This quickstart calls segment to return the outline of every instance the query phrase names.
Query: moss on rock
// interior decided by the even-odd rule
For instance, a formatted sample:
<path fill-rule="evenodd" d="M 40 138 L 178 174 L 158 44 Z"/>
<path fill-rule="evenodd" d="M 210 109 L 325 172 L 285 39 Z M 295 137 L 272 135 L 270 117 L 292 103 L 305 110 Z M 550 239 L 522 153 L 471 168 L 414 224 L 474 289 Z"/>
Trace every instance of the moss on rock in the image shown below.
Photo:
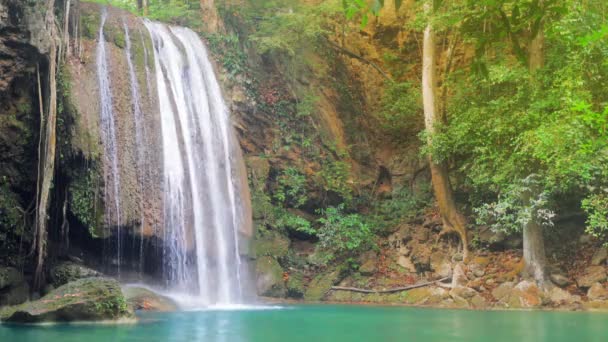
<path fill-rule="evenodd" d="M 330 289 L 335 284 L 339 281 L 340 271 L 338 270 L 334 270 L 329 272 L 319 274 L 312 280 L 307 289 L 305 293 L 304 298 L 309 301 L 318 301 L 322 300 Z"/>
<path fill-rule="evenodd" d="M 288 238 L 277 232 L 273 231 L 268 231 L 262 234 L 258 234 L 253 242 L 253 248 L 254 256 L 258 257 L 263 256 L 283 257 L 286 256 L 289 250 L 289 246 L 290 242 Z"/>
<path fill-rule="evenodd" d="M 133 311 L 128 306 L 119 284 L 116 280 L 104 278 L 85 278 L 64 285 L 52 291 L 41 299 L 16 306 L 4 308 L 0 313 L 0 320 L 6 322 L 21 323 L 60 322 L 114 320 L 133 317 Z"/>
<path fill-rule="evenodd" d="M 256 262 L 256 273 L 257 277 L 256 282 L 257 291 L 259 295 L 271 297 L 285 297 L 286 289 L 283 278 L 283 270 L 276 260 L 269 256 L 260 257 Z"/>

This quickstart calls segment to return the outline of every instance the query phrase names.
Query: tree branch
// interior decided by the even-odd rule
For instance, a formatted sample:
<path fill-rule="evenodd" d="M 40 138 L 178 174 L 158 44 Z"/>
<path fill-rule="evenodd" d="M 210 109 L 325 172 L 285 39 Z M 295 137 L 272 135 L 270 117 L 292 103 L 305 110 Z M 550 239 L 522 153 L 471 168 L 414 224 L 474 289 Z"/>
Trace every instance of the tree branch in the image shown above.
<path fill-rule="evenodd" d="M 379 73 L 388 81 L 393 82 L 392 78 L 381 69 L 378 65 L 373 62 L 368 60 L 361 56 L 345 48 L 340 46 L 333 42 L 328 39 L 325 39 L 328 45 L 336 51 L 347 56 L 358 60 L 373 67 Z"/>
<path fill-rule="evenodd" d="M 363 293 L 391 293 L 405 291 L 418 288 L 425 287 L 430 285 L 437 284 L 443 281 L 450 280 L 452 277 L 446 277 L 433 281 L 422 283 L 404 287 L 399 287 L 390 289 L 380 290 L 361 289 L 361 288 L 348 287 L 332 286 L 329 290 L 335 290 L 356 292 Z"/>

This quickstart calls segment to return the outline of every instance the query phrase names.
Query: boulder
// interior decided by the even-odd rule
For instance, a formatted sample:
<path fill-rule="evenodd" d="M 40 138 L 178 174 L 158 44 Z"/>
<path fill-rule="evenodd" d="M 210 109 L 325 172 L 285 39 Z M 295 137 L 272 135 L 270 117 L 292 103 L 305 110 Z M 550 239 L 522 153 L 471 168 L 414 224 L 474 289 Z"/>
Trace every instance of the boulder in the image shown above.
<path fill-rule="evenodd" d="M 524 280 L 515 286 L 508 297 L 507 303 L 509 307 L 516 308 L 529 308 L 538 307 L 543 304 L 542 293 L 536 284 L 532 281 Z"/>
<path fill-rule="evenodd" d="M 474 308 L 479 309 L 486 308 L 487 306 L 487 302 L 485 299 L 485 298 L 478 294 L 477 294 L 470 299 L 470 303 Z"/>
<path fill-rule="evenodd" d="M 103 275 L 101 273 L 85 266 L 71 261 L 66 261 L 68 262 L 63 262 L 51 268 L 49 273 L 50 279 L 50 283 L 56 288 L 69 282 L 71 282 L 79 279 L 95 277 L 100 277 Z"/>
<path fill-rule="evenodd" d="M 374 275 L 377 271 L 377 266 L 375 260 L 367 260 L 366 262 L 362 264 L 359 268 L 359 273 L 364 276 L 370 276 Z"/>
<path fill-rule="evenodd" d="M 269 256 L 264 256 L 256 260 L 256 287 L 259 295 L 271 297 L 284 297 L 286 293 L 286 290 L 283 277 L 283 270 L 277 261 L 273 258 Z"/>
<path fill-rule="evenodd" d="M 550 277 L 551 282 L 556 285 L 563 288 L 567 286 L 571 283 L 569 279 L 565 276 L 561 274 L 551 274 Z"/>
<path fill-rule="evenodd" d="M 398 257 L 397 264 L 398 264 L 409 272 L 414 273 L 416 273 L 416 268 L 414 264 L 410 258 L 402 255 Z"/>
<path fill-rule="evenodd" d="M 128 286 L 123 288 L 123 292 L 128 304 L 134 309 L 137 310 L 161 312 L 169 312 L 178 310 L 178 306 L 176 302 L 171 299 L 146 288 L 133 286 Z"/>
<path fill-rule="evenodd" d="M 494 298 L 500 301 L 502 301 L 510 295 L 513 290 L 514 286 L 514 282 L 506 282 L 501 284 L 492 291 L 491 293 Z"/>
<path fill-rule="evenodd" d="M 587 293 L 587 296 L 589 300 L 608 300 L 608 289 L 601 284 L 599 283 L 594 283 L 589 289 Z"/>
<path fill-rule="evenodd" d="M 472 298 L 478 294 L 478 292 L 471 288 L 462 286 L 458 286 L 453 288 L 450 292 L 450 296 L 455 297 L 460 297 L 465 299 L 469 299 Z"/>
<path fill-rule="evenodd" d="M 10 287 L 6 287 L 2 294 L 0 296 L 0 306 L 9 305 L 15 305 L 20 304 L 25 302 L 29 299 L 30 287 L 26 281 L 21 281 L 20 283 L 11 285 Z"/>
<path fill-rule="evenodd" d="M 293 298 L 302 298 L 305 292 L 303 275 L 299 272 L 294 272 L 290 274 L 289 273 L 289 277 L 286 283 L 287 292 L 287 296 Z"/>
<path fill-rule="evenodd" d="M 598 282 L 602 282 L 606 280 L 607 276 L 605 268 L 602 266 L 591 266 L 584 270 L 583 274 L 576 278 L 576 280 L 578 287 L 587 288 L 591 287 L 594 284 Z"/>
<path fill-rule="evenodd" d="M 575 298 L 568 292 L 558 287 L 554 287 L 549 291 L 548 295 L 551 302 L 556 305 L 572 304 L 575 300 Z"/>
<path fill-rule="evenodd" d="M 106 278 L 85 278 L 64 285 L 54 290 L 45 296 L 38 300 L 11 307 L 7 307 L 0 312 L 0 320 L 5 322 L 18 323 L 61 322 L 80 321 L 94 321 L 128 319 L 134 318 L 132 309 L 128 305 L 117 281 Z"/>
<path fill-rule="evenodd" d="M 608 249 L 604 247 L 601 247 L 594 253 L 591 259 L 591 265 L 596 266 L 600 265 L 605 264 L 608 257 Z"/>
<path fill-rule="evenodd" d="M 13 267 L 0 267 L 0 290 L 13 286 L 17 285 L 23 282 L 23 277 L 17 269 Z"/>

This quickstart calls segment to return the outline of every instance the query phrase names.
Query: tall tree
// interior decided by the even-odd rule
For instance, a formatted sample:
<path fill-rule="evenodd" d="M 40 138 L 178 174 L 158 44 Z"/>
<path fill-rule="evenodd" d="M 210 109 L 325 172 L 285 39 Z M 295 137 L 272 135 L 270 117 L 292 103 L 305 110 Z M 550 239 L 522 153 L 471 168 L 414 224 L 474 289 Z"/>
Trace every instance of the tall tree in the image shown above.
<path fill-rule="evenodd" d="M 437 97 L 436 62 L 436 50 L 435 33 L 431 19 L 428 19 L 423 38 L 422 75 L 422 91 L 425 127 L 427 131 L 427 144 L 432 147 L 433 141 L 433 137 L 439 124 L 445 123 L 446 119 L 438 109 Z M 430 154 L 428 157 L 431 173 L 432 182 L 435 198 L 437 202 L 444 227 L 444 232 L 448 232 L 452 231 L 457 233 L 462 241 L 463 249 L 463 257 L 465 261 L 468 260 L 468 241 L 466 229 L 466 220 L 463 215 L 459 212 L 454 199 L 453 193 L 449 179 L 448 167 L 446 161 L 436 162 Z M 430 18 L 433 11 L 433 0 L 426 0 L 424 7 L 425 14 Z"/>

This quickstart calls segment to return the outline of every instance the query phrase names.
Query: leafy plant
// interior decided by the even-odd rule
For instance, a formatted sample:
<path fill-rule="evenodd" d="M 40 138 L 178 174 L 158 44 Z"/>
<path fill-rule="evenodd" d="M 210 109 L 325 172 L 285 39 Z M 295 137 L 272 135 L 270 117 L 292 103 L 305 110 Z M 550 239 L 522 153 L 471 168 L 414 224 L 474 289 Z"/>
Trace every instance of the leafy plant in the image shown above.
<path fill-rule="evenodd" d="M 327 260 L 349 256 L 370 248 L 374 245 L 374 236 L 371 229 L 359 214 L 348 214 L 344 213 L 344 205 L 342 204 L 336 207 L 331 207 L 318 211 L 323 216 L 318 220 L 321 225 L 318 230 L 317 234 L 320 248 L 327 253 Z"/>

